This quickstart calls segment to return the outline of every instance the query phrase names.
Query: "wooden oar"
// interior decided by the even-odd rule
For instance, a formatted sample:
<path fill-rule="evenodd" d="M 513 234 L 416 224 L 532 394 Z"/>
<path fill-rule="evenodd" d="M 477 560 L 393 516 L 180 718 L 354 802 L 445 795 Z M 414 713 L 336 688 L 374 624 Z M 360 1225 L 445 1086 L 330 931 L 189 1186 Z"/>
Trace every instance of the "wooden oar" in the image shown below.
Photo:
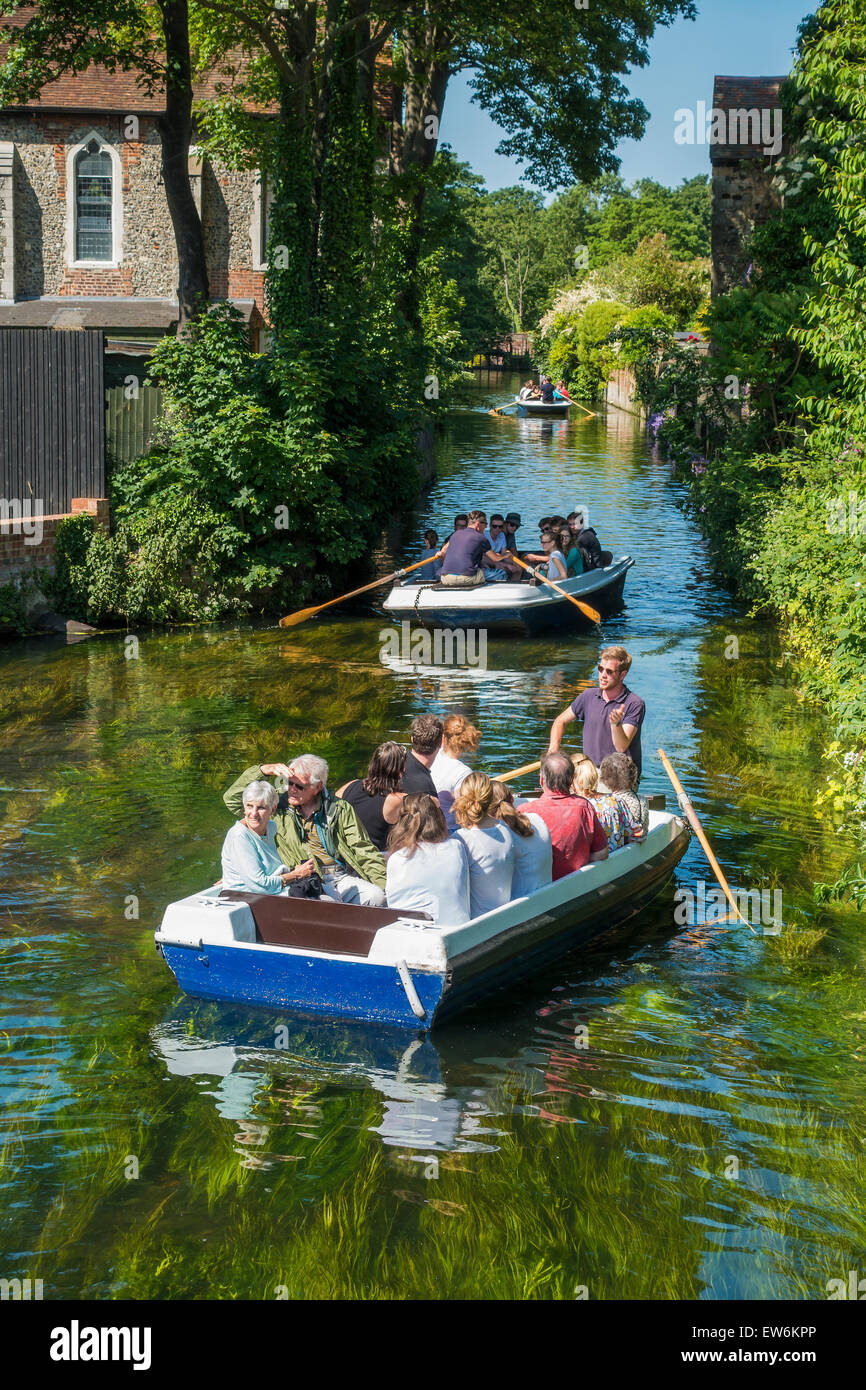
<path fill-rule="evenodd" d="M 539 770 L 541 766 L 540 760 L 531 764 L 520 767 L 506 773 L 498 775 L 494 780 L 503 782 L 515 779 L 523 775 Z"/>
<path fill-rule="evenodd" d="M 576 598 L 565 590 L 554 580 L 548 578 L 541 581 L 551 587 L 574 604 L 594 623 L 599 624 L 601 620 L 600 612 Z M 510 558 L 530 573 L 534 572 L 531 566 L 527 564 L 512 553 Z"/>
<path fill-rule="evenodd" d="M 508 407 L 501 408 L 491 408 L 488 412 L 489 415 L 500 416 L 508 416 L 510 413 Z M 518 404 L 515 402 L 510 404 Z"/>
<path fill-rule="evenodd" d="M 663 750 L 660 747 L 657 751 L 661 759 L 667 774 L 676 792 L 679 805 L 697 837 L 715 874 L 717 879 L 737 918 L 751 929 L 755 935 L 760 935 L 740 911 L 730 888 L 708 841 L 692 804 L 684 790 L 677 775 Z"/>
<path fill-rule="evenodd" d="M 337 597 L 322 604 L 304 609 L 280 619 L 279 625 L 284 628 L 298 625 L 326 608 L 395 580 L 426 564 L 437 557 L 433 556 L 396 571 L 389 575 L 377 579 L 366 585 Z"/>
<path fill-rule="evenodd" d="M 572 400 L 570 404 L 576 405 L 580 410 L 584 411 L 585 415 L 590 418 L 597 418 L 597 412 L 593 412 L 582 406 L 579 402 Z"/>

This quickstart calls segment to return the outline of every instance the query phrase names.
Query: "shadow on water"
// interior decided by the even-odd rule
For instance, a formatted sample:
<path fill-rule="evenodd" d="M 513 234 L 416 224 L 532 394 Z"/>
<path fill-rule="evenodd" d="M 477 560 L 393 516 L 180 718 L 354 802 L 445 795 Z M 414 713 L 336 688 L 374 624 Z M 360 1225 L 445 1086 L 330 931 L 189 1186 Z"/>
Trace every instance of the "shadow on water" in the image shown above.
<path fill-rule="evenodd" d="M 31 643 L 0 651 L 0 1048 L 0 1225 L 5 1277 L 44 1278 L 45 1297 L 274 1298 L 276 1288 L 305 1297 L 571 1297 L 584 1285 L 592 1298 L 817 1298 L 862 1257 L 866 1032 L 862 927 L 853 912 L 834 912 L 813 954 L 796 958 L 780 939 L 675 924 L 672 888 L 624 931 L 531 977 L 427 1039 L 181 1000 L 151 941 L 166 903 L 215 879 L 227 818 L 220 794 L 244 767 L 311 747 L 328 758 L 334 785 L 358 773 L 382 738 L 404 738 L 416 713 L 463 708 L 484 732 L 477 765 L 501 772 L 540 755 L 552 719 L 594 675 L 600 635 L 577 631 L 489 644 L 485 671 L 386 659 L 383 614 L 363 607 L 290 630 L 251 625 L 143 635 L 138 660 L 125 660 L 122 635 L 66 647 Z M 726 874 L 736 886 L 780 888 L 785 920 L 815 919 L 811 882 L 833 877 L 847 850 L 815 816 L 814 795 L 822 780 L 820 714 L 799 702 L 773 629 L 746 617 L 718 585 L 665 464 L 653 460 L 633 416 L 550 422 L 489 417 L 487 403 L 508 398 L 489 383 L 451 417 L 438 449 L 439 475 L 398 556 L 417 557 L 425 525 L 447 536 L 455 513 L 474 506 L 522 513 L 521 542 L 535 541 L 534 521 L 549 509 L 586 505 L 605 545 L 635 555 L 622 610 L 604 623 L 602 641 L 623 643 L 634 656 L 632 684 L 646 700 L 645 790 L 670 793 L 653 750 L 665 746 L 700 811 Z M 710 875 L 694 842 L 678 870 L 678 887 L 693 888 Z"/>

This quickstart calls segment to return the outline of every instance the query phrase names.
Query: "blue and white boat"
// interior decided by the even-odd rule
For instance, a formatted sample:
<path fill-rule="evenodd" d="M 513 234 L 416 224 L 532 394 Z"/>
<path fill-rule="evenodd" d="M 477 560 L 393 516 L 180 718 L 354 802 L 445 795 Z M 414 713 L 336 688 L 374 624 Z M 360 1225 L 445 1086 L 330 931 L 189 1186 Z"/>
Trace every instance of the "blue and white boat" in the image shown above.
<path fill-rule="evenodd" d="M 439 583 L 408 583 L 394 585 L 382 606 L 388 614 L 398 619 L 454 629 L 519 630 L 530 634 L 566 625 L 591 626 L 591 621 L 569 600 L 542 581 L 538 586 L 527 583 L 499 582 L 464 588 L 445 586 Z M 604 616 L 621 607 L 626 575 L 635 562 L 626 554 L 601 567 L 559 582 L 559 587 L 590 605 Z"/>
<path fill-rule="evenodd" d="M 185 993 L 214 1000 L 427 1030 L 531 972 L 536 967 L 569 952 L 632 918 L 661 891 L 688 847 L 690 832 L 678 815 L 652 810 L 646 837 L 533 893 L 463 924 L 434 923 L 423 914 L 272 895 L 225 892 L 216 886 L 169 905 L 154 939 Z"/>

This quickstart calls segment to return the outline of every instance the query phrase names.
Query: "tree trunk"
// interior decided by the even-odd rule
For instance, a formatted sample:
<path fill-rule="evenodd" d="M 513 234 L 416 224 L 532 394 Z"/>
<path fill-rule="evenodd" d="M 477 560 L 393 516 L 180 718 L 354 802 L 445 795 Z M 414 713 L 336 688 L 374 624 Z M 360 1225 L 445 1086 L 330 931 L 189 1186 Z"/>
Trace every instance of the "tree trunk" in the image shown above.
<path fill-rule="evenodd" d="M 157 122 L 162 144 L 163 177 L 167 201 L 175 235 L 179 272 L 178 295 L 180 332 L 187 323 L 206 310 L 209 302 L 209 287 L 201 219 L 193 196 L 189 178 L 189 154 L 192 130 L 192 84 L 189 29 L 188 0 L 160 0 L 166 51 L 166 79 L 165 110 Z"/>

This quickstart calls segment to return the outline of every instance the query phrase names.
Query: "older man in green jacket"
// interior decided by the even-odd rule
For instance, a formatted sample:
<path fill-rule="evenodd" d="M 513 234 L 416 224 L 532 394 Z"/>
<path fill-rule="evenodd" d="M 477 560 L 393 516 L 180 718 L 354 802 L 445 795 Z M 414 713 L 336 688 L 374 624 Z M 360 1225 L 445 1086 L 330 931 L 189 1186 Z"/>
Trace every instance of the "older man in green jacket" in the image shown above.
<path fill-rule="evenodd" d="M 308 873 L 319 872 L 326 894 L 336 900 L 370 906 L 384 906 L 386 874 L 384 857 L 372 843 L 351 804 L 330 794 L 327 788 L 328 766 L 325 760 L 311 754 L 304 754 L 289 764 L 279 763 L 256 765 L 247 768 L 224 794 L 224 801 L 230 812 L 239 819 L 243 814 L 243 792 L 248 784 L 264 777 L 280 777 L 286 789 L 281 793 L 274 819 L 277 852 L 288 869 L 303 867 Z"/>

